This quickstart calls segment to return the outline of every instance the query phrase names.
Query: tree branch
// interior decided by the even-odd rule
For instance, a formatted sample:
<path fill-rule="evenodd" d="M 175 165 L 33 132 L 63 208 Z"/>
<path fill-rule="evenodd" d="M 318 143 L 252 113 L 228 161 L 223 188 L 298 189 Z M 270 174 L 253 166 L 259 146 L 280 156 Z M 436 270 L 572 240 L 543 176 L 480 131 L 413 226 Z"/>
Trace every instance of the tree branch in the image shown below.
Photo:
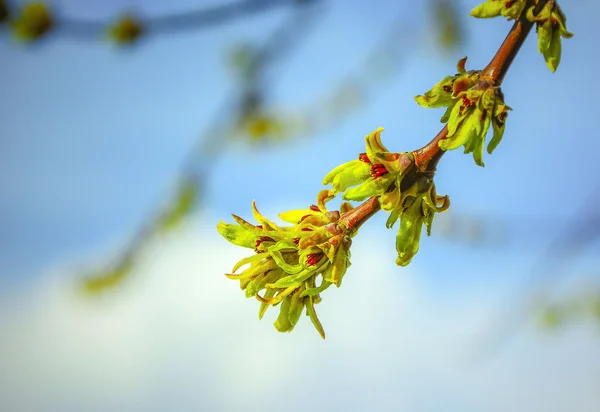
<path fill-rule="evenodd" d="M 291 6 L 301 3 L 308 3 L 308 1 L 292 0 L 239 0 L 239 1 L 219 6 L 147 19 L 141 19 L 145 32 L 153 34 L 170 31 L 174 32 L 192 29 L 206 29 L 244 17 L 254 15 L 280 7 Z M 111 25 L 101 22 L 64 18 L 57 21 L 57 31 L 64 35 L 87 38 L 93 38 L 104 32 Z"/>
<path fill-rule="evenodd" d="M 513 61 L 530 32 L 534 24 L 527 20 L 525 11 L 524 11 L 521 16 L 513 25 L 505 39 L 487 66 L 481 72 L 480 77 L 499 86 L 503 80 Z M 431 141 L 421 148 L 412 152 L 415 159 L 415 164 L 422 173 L 431 174 L 435 173 L 436 168 L 439 161 L 445 153 L 438 145 L 439 142 L 447 137 L 448 131 L 447 123 L 442 129 Z M 379 204 L 371 198 L 356 208 L 361 210 L 360 218 L 352 222 L 357 227 L 379 210 Z M 525 10 L 532 6 L 535 6 L 535 14 L 550 0 L 529 0 Z"/>

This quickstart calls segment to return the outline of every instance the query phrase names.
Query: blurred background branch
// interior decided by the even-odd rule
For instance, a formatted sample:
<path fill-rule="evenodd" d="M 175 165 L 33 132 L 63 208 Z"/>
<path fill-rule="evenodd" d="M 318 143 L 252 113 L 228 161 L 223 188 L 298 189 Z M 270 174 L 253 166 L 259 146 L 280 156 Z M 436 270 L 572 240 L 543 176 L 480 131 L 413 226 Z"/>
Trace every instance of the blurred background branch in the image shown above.
<path fill-rule="evenodd" d="M 110 22 L 90 21 L 67 17 L 67 13 L 43 2 L 30 2 L 18 5 L 14 2 L 0 0 L 0 22 L 8 23 L 14 27 L 16 36 L 25 41 L 34 41 L 51 34 L 55 34 L 65 37 L 89 40 L 95 40 L 108 36 L 118 44 L 130 44 L 135 42 L 143 35 L 161 35 L 166 33 L 193 30 L 200 30 L 212 28 L 241 19 L 254 16 L 274 9 L 286 7 L 294 7 L 320 1 L 321 0 L 240 0 L 217 6 L 182 12 L 165 16 L 149 17 L 143 17 L 127 12 Z"/>
<path fill-rule="evenodd" d="M 515 289 L 505 300 L 484 330 L 483 343 L 478 342 L 479 352 L 485 360 L 508 345 L 527 325 L 531 325 L 536 319 L 547 326 L 555 326 L 577 319 L 583 314 L 597 316 L 599 284 L 582 293 L 575 294 L 576 298 L 561 304 L 555 304 L 551 295 L 559 286 L 562 279 L 573 274 L 573 268 L 577 258 L 593 247 L 600 250 L 600 245 L 597 241 L 600 237 L 600 215 L 598 207 L 600 203 L 600 186 L 596 183 L 570 219 L 562 222 L 562 228 L 555 237 L 550 240 L 545 251 L 536 260 L 528 275 L 518 282 Z M 597 262 L 600 253 L 593 253 Z M 598 273 L 591 274 L 597 277 Z"/>

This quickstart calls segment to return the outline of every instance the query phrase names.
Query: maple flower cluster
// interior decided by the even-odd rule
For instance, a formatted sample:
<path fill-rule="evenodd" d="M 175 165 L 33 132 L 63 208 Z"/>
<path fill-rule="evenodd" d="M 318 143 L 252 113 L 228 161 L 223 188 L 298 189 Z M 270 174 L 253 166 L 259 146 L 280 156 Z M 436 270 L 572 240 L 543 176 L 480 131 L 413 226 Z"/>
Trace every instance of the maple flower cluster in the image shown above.
<path fill-rule="evenodd" d="M 216 228 L 224 238 L 236 245 L 252 249 L 254 254 L 239 261 L 226 276 L 231 279 L 239 280 L 241 289 L 245 290 L 246 297 L 255 297 L 260 301 L 259 318 L 262 318 L 269 306 L 280 306 L 279 315 L 274 325 L 279 332 L 289 332 L 294 328 L 304 310 L 321 336 L 326 336 L 313 306 L 321 301 L 320 294 L 332 285 L 340 286 L 347 268 L 350 264 L 350 252 L 351 238 L 356 232 L 341 216 L 340 211 L 328 211 L 324 204 L 334 196 L 330 191 L 325 190 L 319 194 L 316 205 L 312 205 L 307 209 L 287 211 L 278 215 L 282 220 L 292 225 L 280 226 L 264 217 L 257 209 L 254 202 L 252 206 L 254 217 L 259 224 L 255 225 L 236 215 L 232 215 L 237 224 L 219 223 Z M 343 204 L 341 208 L 342 213 L 353 208 L 350 204 Z"/>
<path fill-rule="evenodd" d="M 400 219 L 396 237 L 397 265 L 407 266 L 419 250 L 420 238 L 424 225 L 429 236 L 435 214 L 446 211 L 450 205 L 448 196 L 438 196 L 433 178 L 437 161 L 415 161 L 420 151 L 395 153 L 388 150 L 381 141 L 382 127 L 365 136 L 366 151 L 350 161 L 336 167 L 324 177 L 323 184 L 332 188 L 320 192 L 316 204 L 307 209 L 281 213 L 280 218 L 292 226 L 279 226 L 263 217 L 253 204 L 254 217 L 260 224 L 254 225 L 233 214 L 236 224 L 219 223 L 218 230 L 229 242 L 255 250 L 253 255 L 238 262 L 227 277 L 238 280 L 247 297 L 255 296 L 261 303 L 259 314 L 261 318 L 269 306 L 281 306 L 275 326 L 281 332 L 292 331 L 304 310 L 322 337 L 326 336 L 313 306 L 321 300 L 320 294 L 333 284 L 339 287 L 349 265 L 351 240 L 363 222 L 356 222 L 352 213 L 369 204 L 373 211 L 382 210 L 390 214 L 385 225 L 390 228 Z M 505 103 L 499 80 L 485 70 L 465 70 L 466 57 L 458 61 L 456 74 L 445 77 L 424 94 L 415 97 L 416 103 L 427 108 L 446 108 L 441 120 L 446 125 L 434 147 L 437 154 L 463 147 L 465 153 L 471 153 L 476 164 L 483 167 L 483 149 L 489 129 L 493 128 L 493 136 L 486 147 L 490 155 L 502 140 L 510 107 Z M 566 29 L 566 17 L 555 0 L 542 1 L 514 0 L 488 0 L 471 10 L 473 16 L 483 18 L 502 16 L 521 24 L 536 25 L 538 36 L 538 48 L 552 72 L 559 66 L 561 55 L 561 38 L 573 36 Z M 346 201 L 367 201 L 355 209 L 348 203 L 342 203 L 339 211 L 328 211 L 324 204 L 339 194 Z"/>

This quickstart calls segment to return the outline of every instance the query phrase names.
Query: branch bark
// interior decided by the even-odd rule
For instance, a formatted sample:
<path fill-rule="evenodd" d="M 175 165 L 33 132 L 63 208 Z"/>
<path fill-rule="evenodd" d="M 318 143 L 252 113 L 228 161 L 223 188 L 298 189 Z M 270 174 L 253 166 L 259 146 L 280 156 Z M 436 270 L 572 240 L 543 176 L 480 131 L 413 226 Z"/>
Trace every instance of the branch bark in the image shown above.
<path fill-rule="evenodd" d="M 513 61 L 530 32 L 534 24 L 527 20 L 525 11 L 524 11 L 521 16 L 513 25 L 502 44 L 496 52 L 487 66 L 481 71 L 480 78 L 488 81 L 497 86 L 500 86 Z M 445 153 L 445 151 L 439 148 L 438 142 L 447 137 L 448 131 L 447 123 L 436 136 L 431 141 L 421 148 L 412 152 L 415 158 L 415 164 L 421 172 L 431 175 L 435 173 L 438 163 Z M 361 225 L 376 212 L 379 210 L 379 203 L 372 200 L 377 198 L 371 198 L 356 208 L 361 210 L 360 218 L 353 221 L 353 224 L 357 227 Z M 550 0 L 530 0 L 524 10 L 534 5 L 536 13 Z"/>

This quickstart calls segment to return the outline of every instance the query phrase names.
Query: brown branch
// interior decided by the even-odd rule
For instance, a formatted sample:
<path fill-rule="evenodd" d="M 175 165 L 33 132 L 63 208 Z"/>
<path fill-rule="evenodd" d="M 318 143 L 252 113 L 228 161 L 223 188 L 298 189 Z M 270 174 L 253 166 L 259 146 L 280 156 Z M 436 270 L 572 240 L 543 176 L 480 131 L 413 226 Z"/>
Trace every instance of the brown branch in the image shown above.
<path fill-rule="evenodd" d="M 518 53 L 522 45 L 533 27 L 533 23 L 527 20 L 525 11 L 523 11 L 522 15 L 513 25 L 505 39 L 487 66 L 481 71 L 480 78 L 486 80 L 490 81 L 494 84 L 500 86 L 514 59 Z M 425 146 L 413 152 L 415 156 L 415 164 L 424 172 L 435 172 L 437 164 L 445 152 L 439 148 L 438 143 L 441 140 L 446 138 L 448 130 L 446 124 L 436 137 Z M 535 12 L 539 11 L 545 4 L 548 0 L 537 3 Z M 531 0 L 524 10 L 535 4 L 538 0 Z"/>
<path fill-rule="evenodd" d="M 527 20 L 525 10 L 522 15 L 513 25 L 504 41 L 487 66 L 481 71 L 480 78 L 488 81 L 498 86 L 501 84 L 513 61 L 531 30 L 534 24 Z M 431 141 L 421 148 L 412 152 L 415 159 L 415 164 L 421 173 L 433 175 L 439 161 L 446 152 L 439 148 L 438 142 L 447 137 L 448 131 L 447 123 L 442 129 Z M 358 227 L 367 219 L 380 209 L 378 202 L 374 202 L 375 196 L 353 210 L 361 209 L 356 219 L 352 214 L 353 221 L 351 222 Z M 525 8 L 526 11 L 530 6 L 535 6 L 534 13 L 538 13 L 549 0 L 530 0 Z"/>
<path fill-rule="evenodd" d="M 445 152 L 439 148 L 438 142 L 441 140 L 446 138 L 448 133 L 448 127 L 446 124 L 441 131 L 425 146 L 412 152 L 415 158 L 415 165 L 422 171 L 436 172 L 435 171 L 437 164 Z"/>
<path fill-rule="evenodd" d="M 533 22 L 527 21 L 525 10 L 521 16 L 514 24 L 500 47 L 490 62 L 480 74 L 480 78 L 485 78 L 492 81 L 496 86 L 500 86 L 513 61 L 533 26 Z"/>
<path fill-rule="evenodd" d="M 378 197 L 374 196 L 369 199 L 355 208 L 346 212 L 342 215 L 340 219 L 344 222 L 349 229 L 357 230 L 361 225 L 365 222 L 378 211 L 380 210 L 380 206 Z"/>

